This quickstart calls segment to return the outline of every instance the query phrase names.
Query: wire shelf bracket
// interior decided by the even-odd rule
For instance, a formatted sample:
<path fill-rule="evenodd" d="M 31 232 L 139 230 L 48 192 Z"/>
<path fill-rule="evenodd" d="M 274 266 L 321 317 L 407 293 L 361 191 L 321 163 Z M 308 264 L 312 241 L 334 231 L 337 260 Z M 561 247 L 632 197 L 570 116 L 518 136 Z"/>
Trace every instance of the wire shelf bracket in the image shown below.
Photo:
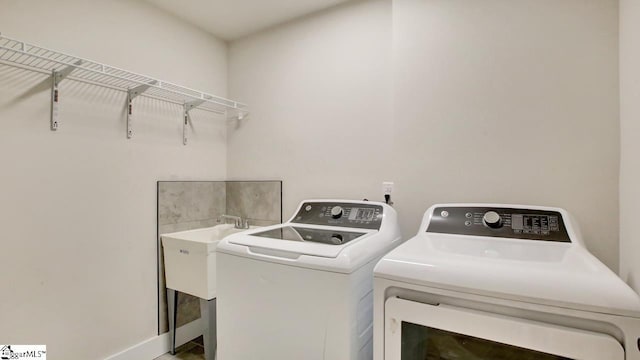
<path fill-rule="evenodd" d="M 82 60 L 79 60 L 74 63 L 75 66 L 67 66 L 59 70 L 54 68 L 51 72 L 52 87 L 51 90 L 51 101 L 50 124 L 50 129 L 53 131 L 57 131 L 59 124 L 59 84 L 75 70 L 77 65 L 78 66 L 82 64 Z"/>
<path fill-rule="evenodd" d="M 200 105 L 206 100 L 202 99 L 198 99 L 185 103 L 183 109 L 183 145 L 187 145 L 188 137 L 188 127 L 191 122 L 190 111 Z"/>
<path fill-rule="evenodd" d="M 60 127 L 59 109 L 60 93 L 58 87 L 61 81 L 68 79 L 127 92 L 127 138 L 131 138 L 133 134 L 134 113 L 133 108 L 133 100 L 139 96 L 160 100 L 175 104 L 183 107 L 186 120 L 183 120 L 183 143 L 186 143 L 187 131 L 186 127 L 191 122 L 189 112 L 194 109 L 210 112 L 224 116 L 228 119 L 237 119 L 241 120 L 249 114 L 249 107 L 243 103 L 188 88 L 86 59 L 9 38 L 0 34 L 0 64 L 13 66 L 32 71 L 50 75 L 52 79 L 51 102 L 51 119 L 50 128 L 54 131 Z"/>
<path fill-rule="evenodd" d="M 142 94 L 152 86 L 158 83 L 155 79 L 148 84 L 139 85 L 127 91 L 127 138 L 130 139 L 133 137 L 133 99 L 138 96 Z"/>

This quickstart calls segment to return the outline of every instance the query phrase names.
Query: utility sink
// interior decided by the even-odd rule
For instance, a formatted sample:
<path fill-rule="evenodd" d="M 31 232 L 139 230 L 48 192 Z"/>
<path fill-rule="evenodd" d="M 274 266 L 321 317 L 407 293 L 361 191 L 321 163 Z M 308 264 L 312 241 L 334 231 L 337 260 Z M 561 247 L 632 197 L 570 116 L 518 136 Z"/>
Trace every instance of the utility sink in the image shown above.
<path fill-rule="evenodd" d="M 217 243 L 225 237 L 231 234 L 247 230 L 248 229 L 236 229 L 233 224 L 223 224 L 212 227 L 164 234 L 161 235 L 162 244 L 164 249 L 164 258 L 166 282 L 166 287 L 175 290 L 208 300 L 216 298 L 216 258 L 215 254 Z"/>

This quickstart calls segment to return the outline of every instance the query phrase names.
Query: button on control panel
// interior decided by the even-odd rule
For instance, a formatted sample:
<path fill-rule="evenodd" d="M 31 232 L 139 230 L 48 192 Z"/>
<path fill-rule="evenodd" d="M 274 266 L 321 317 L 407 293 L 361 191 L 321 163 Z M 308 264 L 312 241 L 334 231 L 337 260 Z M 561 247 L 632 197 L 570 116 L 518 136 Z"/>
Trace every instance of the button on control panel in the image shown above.
<path fill-rule="evenodd" d="M 571 242 L 560 213 L 556 211 L 551 211 L 528 209 L 504 208 L 472 207 L 441 207 L 434 210 L 426 232 L 498 237 L 561 242 Z M 446 216 L 441 215 L 446 212 Z"/>
<path fill-rule="evenodd" d="M 304 203 L 292 221 L 296 223 L 332 226 L 338 226 L 369 229 L 379 229 L 383 218 L 383 207 L 379 205 L 371 204 L 335 203 L 327 202 L 311 202 Z"/>

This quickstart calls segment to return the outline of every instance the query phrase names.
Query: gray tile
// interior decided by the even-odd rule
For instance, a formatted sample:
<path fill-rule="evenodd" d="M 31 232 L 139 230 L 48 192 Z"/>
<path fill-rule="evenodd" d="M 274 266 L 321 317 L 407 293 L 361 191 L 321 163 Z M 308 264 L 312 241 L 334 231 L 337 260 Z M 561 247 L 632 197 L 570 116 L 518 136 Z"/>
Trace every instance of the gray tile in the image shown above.
<path fill-rule="evenodd" d="M 281 187 L 282 183 L 279 181 L 258 181 L 254 182 L 248 181 L 235 181 L 228 182 L 226 188 L 227 192 L 226 205 L 226 210 L 228 214 L 256 220 L 269 220 L 279 222 L 281 221 Z"/>
<path fill-rule="evenodd" d="M 225 182 L 160 182 L 158 185 L 158 217 L 159 225 L 183 223 L 216 218 L 225 211 L 226 205 L 226 187 Z"/>
<path fill-rule="evenodd" d="M 176 322 L 176 326 L 179 327 L 196 320 L 200 318 L 200 307 L 199 298 L 183 293 L 178 293 L 178 298 Z M 160 311 L 161 316 L 160 319 L 160 333 L 163 333 L 167 332 L 169 328 L 168 323 L 168 306 L 166 300 L 166 290 L 161 294 Z M 161 283 L 164 287 L 164 278 Z"/>
<path fill-rule="evenodd" d="M 178 309 L 176 323 L 178 327 L 182 326 L 196 320 L 200 318 L 200 301 L 197 297 L 187 294 L 183 293 L 179 293 L 178 298 Z"/>
<path fill-rule="evenodd" d="M 164 253 L 162 248 L 160 245 L 159 250 L 159 259 L 158 257 L 159 267 L 158 281 L 159 297 L 158 301 L 159 307 L 159 328 L 158 330 L 160 334 L 167 332 L 169 328 L 168 325 L 168 308 L 166 292 L 166 280 L 164 262 Z"/>
<path fill-rule="evenodd" d="M 168 321 L 168 307 L 166 299 L 166 292 L 162 290 L 159 305 L 159 310 L 160 314 L 159 319 L 159 333 L 162 334 L 168 332 L 169 328 Z M 164 278 L 161 283 L 164 285 Z"/>

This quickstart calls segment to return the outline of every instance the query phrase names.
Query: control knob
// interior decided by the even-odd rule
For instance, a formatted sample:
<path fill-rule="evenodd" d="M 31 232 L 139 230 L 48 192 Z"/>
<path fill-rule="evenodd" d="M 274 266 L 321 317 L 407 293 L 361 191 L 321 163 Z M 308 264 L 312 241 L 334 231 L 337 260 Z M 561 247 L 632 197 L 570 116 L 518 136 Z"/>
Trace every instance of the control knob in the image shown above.
<path fill-rule="evenodd" d="M 340 218 L 343 214 L 343 208 L 340 206 L 334 206 L 331 210 L 331 214 L 332 218 L 336 219 Z"/>
<path fill-rule="evenodd" d="M 488 227 L 493 228 L 499 228 L 503 226 L 502 220 L 500 215 L 497 212 L 493 211 L 489 211 L 485 213 L 483 217 L 483 221 Z"/>
<path fill-rule="evenodd" d="M 335 245 L 339 245 L 342 244 L 343 240 L 343 239 L 342 235 L 338 234 L 333 234 L 331 238 L 331 242 Z"/>

